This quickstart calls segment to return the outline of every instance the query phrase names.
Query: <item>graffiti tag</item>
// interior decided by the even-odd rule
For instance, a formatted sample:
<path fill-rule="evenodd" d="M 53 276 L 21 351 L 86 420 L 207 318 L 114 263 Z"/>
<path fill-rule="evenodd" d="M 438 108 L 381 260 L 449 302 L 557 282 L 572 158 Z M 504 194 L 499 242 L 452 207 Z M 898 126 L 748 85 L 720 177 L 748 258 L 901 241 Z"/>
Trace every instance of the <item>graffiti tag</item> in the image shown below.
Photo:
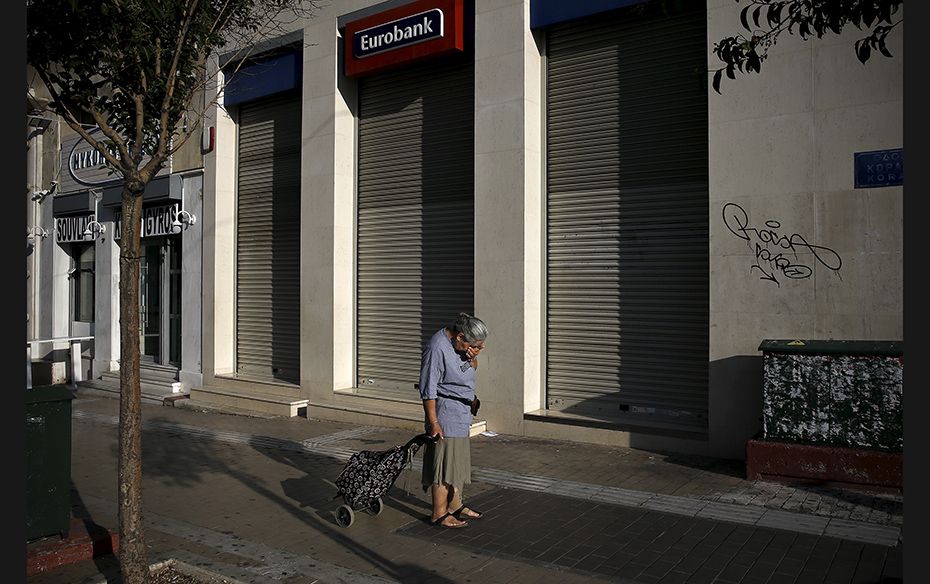
<path fill-rule="evenodd" d="M 781 232 L 782 227 L 780 222 L 775 220 L 766 220 L 763 228 L 751 227 L 747 212 L 737 203 L 726 203 L 723 208 L 724 223 L 730 232 L 746 242 L 754 252 L 755 263 L 750 267 L 750 271 L 757 270 L 761 273 L 760 279 L 771 281 L 780 287 L 778 275 L 788 279 L 808 279 L 813 273 L 812 267 L 803 263 L 799 263 L 799 251 L 811 253 L 816 261 L 839 276 L 839 271 L 842 265 L 842 259 L 834 250 L 809 243 L 804 236 L 794 233 L 788 235 Z"/>

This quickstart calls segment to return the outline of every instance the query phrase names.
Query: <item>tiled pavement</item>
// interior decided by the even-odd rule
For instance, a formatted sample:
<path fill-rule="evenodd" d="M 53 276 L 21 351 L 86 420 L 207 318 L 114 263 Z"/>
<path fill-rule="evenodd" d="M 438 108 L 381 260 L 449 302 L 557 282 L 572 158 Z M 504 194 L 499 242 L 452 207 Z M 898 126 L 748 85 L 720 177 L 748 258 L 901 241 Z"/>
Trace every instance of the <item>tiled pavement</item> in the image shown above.
<path fill-rule="evenodd" d="M 694 516 L 726 520 L 737 523 L 789 529 L 816 535 L 823 534 L 891 545 L 898 539 L 903 518 L 903 497 L 899 495 L 865 494 L 833 489 L 837 504 L 830 505 L 830 494 L 772 483 L 753 483 L 741 480 L 724 492 L 733 477 L 725 475 L 717 479 L 724 481 L 712 495 L 686 496 L 626 488 L 605 484 L 604 476 L 617 471 L 609 465 L 623 465 L 607 457 L 608 465 L 602 466 L 592 459 L 588 461 L 589 476 L 597 482 L 581 482 L 557 478 L 560 465 L 539 468 L 549 476 L 528 474 L 519 464 L 519 458 L 500 461 L 500 452 L 512 454 L 515 448 L 497 448 L 498 463 L 518 467 L 513 470 L 478 466 L 478 455 L 473 457 L 473 479 L 493 485 L 505 486 Z M 220 441 L 239 443 L 263 443 L 278 449 L 313 452 L 345 462 L 354 451 L 365 449 L 381 449 L 409 440 L 408 434 L 374 427 L 353 428 L 322 436 L 307 438 L 298 442 L 278 437 L 258 437 L 242 432 L 209 429 L 190 425 L 164 422 L 146 422 L 147 429 L 211 438 Z M 686 491 L 689 486 L 688 475 L 675 466 L 666 464 L 648 470 L 650 475 L 659 475 L 663 472 L 671 476 L 661 477 L 661 485 L 671 485 L 675 492 Z M 116 417 L 77 411 L 75 416 L 115 425 Z M 789 504 L 794 500 L 813 501 L 810 507 L 820 513 L 805 513 L 806 509 Z M 701 461 L 697 464 L 732 464 L 725 461 Z M 564 443 L 555 443 L 556 450 L 575 447 Z M 773 498 L 758 497 L 754 492 L 777 494 Z M 657 456 L 637 453 L 650 461 L 650 467 Z M 710 478 L 706 476 L 689 482 L 707 483 Z M 517 448 L 523 448 L 534 441 L 524 439 Z M 882 507 L 892 509 L 894 513 L 882 512 Z M 419 471 L 419 459 L 412 468 Z M 639 480 L 637 486 L 650 486 Z M 544 452 L 536 452 L 541 457 L 549 456 Z M 703 471 L 712 477 L 712 471 Z"/>
<path fill-rule="evenodd" d="M 744 526 L 723 521 L 587 501 L 567 497 L 509 489 L 497 489 L 470 499 L 469 504 L 487 514 L 479 520 L 472 520 L 467 528 L 438 530 L 422 521 L 414 521 L 398 530 L 399 534 L 463 547 L 477 553 L 509 557 L 571 571 L 645 583 L 676 584 L 688 583 L 799 584 L 830 582 L 891 582 L 901 577 L 901 547 L 889 547 L 772 528 Z"/>
<path fill-rule="evenodd" d="M 479 582 L 485 583 L 630 581 L 653 582 L 877 582 L 900 575 L 901 544 L 891 547 L 903 524 L 903 494 L 869 494 L 745 481 L 739 463 L 570 443 L 503 436 L 473 438 L 474 483 L 466 490 L 476 507 L 495 512 L 463 530 L 428 530 L 422 519 L 429 512 L 425 495 L 417 489 L 417 472 L 399 478 L 381 517 L 362 516 L 347 530 L 334 523 L 333 480 L 350 454 L 361 449 L 381 450 L 408 440 L 408 432 L 301 419 L 259 419 L 144 405 L 143 410 L 146 521 L 153 558 L 173 557 L 207 566 L 249 582 Z M 115 452 L 116 400 L 80 398 L 74 401 L 73 470 L 74 491 L 101 525 L 115 526 Z M 29 580 L 38 584 L 90 582 L 101 573 L 100 561 Z M 576 549 L 562 549 L 557 541 L 531 558 L 526 557 L 540 546 L 540 534 L 573 542 Z M 488 548 L 475 547 L 483 535 Z M 427 535 L 431 542 L 411 546 Z M 507 543 L 494 551 L 494 539 Z"/>

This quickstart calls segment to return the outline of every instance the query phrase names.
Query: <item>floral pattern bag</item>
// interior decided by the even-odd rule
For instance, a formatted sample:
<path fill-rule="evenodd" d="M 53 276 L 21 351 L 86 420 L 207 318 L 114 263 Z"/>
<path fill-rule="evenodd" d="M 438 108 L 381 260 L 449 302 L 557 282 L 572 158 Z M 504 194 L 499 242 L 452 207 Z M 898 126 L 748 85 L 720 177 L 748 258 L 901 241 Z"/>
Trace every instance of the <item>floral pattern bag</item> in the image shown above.
<path fill-rule="evenodd" d="M 348 505 L 354 509 L 363 509 L 369 507 L 377 498 L 385 496 L 406 466 L 412 463 L 412 458 L 423 444 L 434 439 L 425 433 L 415 437 L 403 446 L 396 446 L 384 451 L 361 451 L 353 454 L 335 482 L 339 491 L 335 497 L 341 496 Z"/>

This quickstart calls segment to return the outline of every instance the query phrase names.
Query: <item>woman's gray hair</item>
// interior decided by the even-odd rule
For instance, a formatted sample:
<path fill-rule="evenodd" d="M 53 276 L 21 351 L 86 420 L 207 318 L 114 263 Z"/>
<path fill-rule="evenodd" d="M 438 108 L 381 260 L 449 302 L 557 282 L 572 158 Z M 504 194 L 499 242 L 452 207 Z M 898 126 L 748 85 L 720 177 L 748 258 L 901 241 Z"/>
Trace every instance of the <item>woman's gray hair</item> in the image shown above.
<path fill-rule="evenodd" d="M 488 330 L 486 325 L 481 319 L 463 312 L 459 314 L 452 328 L 454 334 L 462 333 L 466 342 L 476 342 L 485 340 L 488 335 Z"/>

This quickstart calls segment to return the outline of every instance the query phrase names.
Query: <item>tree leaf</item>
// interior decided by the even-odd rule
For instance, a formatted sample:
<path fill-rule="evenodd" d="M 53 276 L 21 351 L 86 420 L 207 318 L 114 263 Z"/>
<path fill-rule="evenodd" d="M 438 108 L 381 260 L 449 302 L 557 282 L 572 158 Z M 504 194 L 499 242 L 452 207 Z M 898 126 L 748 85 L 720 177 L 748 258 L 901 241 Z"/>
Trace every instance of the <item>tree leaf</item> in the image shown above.
<path fill-rule="evenodd" d="M 772 4 L 767 8 L 766 18 L 769 28 L 773 28 L 777 25 L 779 21 L 777 17 L 778 9 L 778 4 Z"/>
<path fill-rule="evenodd" d="M 841 34 L 842 28 L 842 16 L 838 10 L 830 14 L 829 25 L 830 29 L 837 35 Z"/>
<path fill-rule="evenodd" d="M 863 22 L 867 27 L 871 28 L 871 27 L 876 15 L 875 9 L 873 3 L 870 1 L 866 1 L 861 3 L 862 9 L 862 18 Z"/>
<path fill-rule="evenodd" d="M 890 58 L 894 55 L 887 49 L 884 38 L 881 38 L 879 41 L 878 50 L 885 56 Z"/>
<path fill-rule="evenodd" d="M 760 24 L 759 18 L 762 7 L 760 4 L 753 12 L 753 21 L 756 27 L 762 26 Z"/>
<path fill-rule="evenodd" d="M 732 51 L 733 43 L 732 39 L 726 39 L 726 42 L 721 47 L 720 52 L 720 56 L 723 61 L 727 63 L 732 62 Z"/>
<path fill-rule="evenodd" d="M 890 24 L 891 22 L 891 2 L 888 0 L 882 0 L 879 7 L 879 19 Z"/>
<path fill-rule="evenodd" d="M 747 13 L 752 6 L 751 4 L 744 7 L 740 12 L 740 20 L 743 27 L 747 30 L 751 30 L 747 17 Z"/>
<path fill-rule="evenodd" d="M 735 68 L 733 64 L 729 64 L 726 68 L 726 73 L 729 78 L 735 80 L 736 76 L 735 75 Z"/>
<path fill-rule="evenodd" d="M 871 52 L 871 48 L 868 42 L 864 40 L 858 42 L 858 46 L 856 48 L 856 52 L 857 56 L 861 63 L 866 63 L 870 56 Z"/>
<path fill-rule="evenodd" d="M 722 77 L 723 69 L 718 69 L 715 73 L 713 79 L 713 87 L 715 91 L 719 94 L 721 94 L 720 89 L 720 85 Z"/>

